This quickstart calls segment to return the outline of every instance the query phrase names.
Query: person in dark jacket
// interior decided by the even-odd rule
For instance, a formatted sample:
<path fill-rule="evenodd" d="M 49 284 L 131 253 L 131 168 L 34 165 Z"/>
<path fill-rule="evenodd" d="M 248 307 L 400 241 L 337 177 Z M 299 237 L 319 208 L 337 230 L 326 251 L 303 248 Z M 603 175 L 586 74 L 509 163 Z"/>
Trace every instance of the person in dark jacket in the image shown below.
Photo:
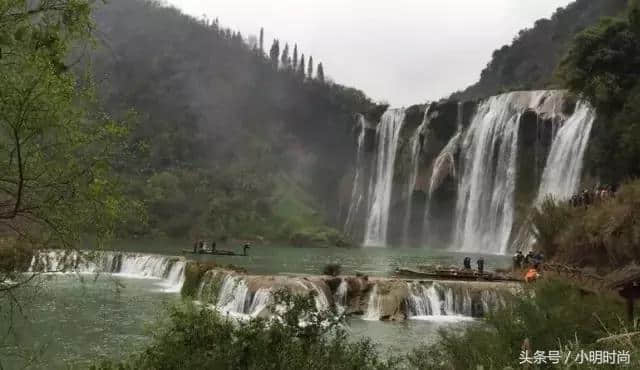
<path fill-rule="evenodd" d="M 464 269 L 471 269 L 471 258 L 469 257 L 465 257 L 463 263 Z"/>
<path fill-rule="evenodd" d="M 483 273 L 484 269 L 484 261 L 483 257 L 480 257 L 477 262 L 478 271 L 481 275 Z"/>

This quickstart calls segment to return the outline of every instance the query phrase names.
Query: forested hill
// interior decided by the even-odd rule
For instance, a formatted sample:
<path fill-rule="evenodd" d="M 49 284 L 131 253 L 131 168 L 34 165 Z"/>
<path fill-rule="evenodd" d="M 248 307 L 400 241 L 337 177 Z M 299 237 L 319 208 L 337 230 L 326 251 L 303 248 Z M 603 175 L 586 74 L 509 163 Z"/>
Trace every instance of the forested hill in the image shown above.
<path fill-rule="evenodd" d="M 491 61 L 482 72 L 479 82 L 469 87 L 463 91 L 452 94 L 451 98 L 458 100 L 470 100 L 487 97 L 506 91 L 540 89 L 552 87 L 557 87 L 555 83 L 554 72 L 573 38 L 584 29 L 597 23 L 601 17 L 618 15 L 626 9 L 628 0 L 577 0 L 564 8 L 560 8 L 548 19 L 539 19 L 532 28 L 522 30 L 514 39 L 512 43 L 494 51 Z"/>
<path fill-rule="evenodd" d="M 128 116 L 136 123 L 131 147 L 136 157 L 121 166 L 130 181 L 130 196 L 143 201 L 148 211 L 148 224 L 143 227 L 134 227 L 126 232 L 138 235 L 155 234 L 179 237 L 189 236 L 289 238 L 301 229 L 330 223 L 337 212 L 338 185 L 353 153 L 352 131 L 355 112 L 367 111 L 375 106 L 362 92 L 327 81 L 323 73 L 302 48 L 286 43 L 261 47 L 261 42 L 224 28 L 216 22 L 197 20 L 174 9 L 143 0 L 112 0 L 94 10 L 99 45 L 91 60 L 102 101 L 110 113 L 121 117 Z"/>

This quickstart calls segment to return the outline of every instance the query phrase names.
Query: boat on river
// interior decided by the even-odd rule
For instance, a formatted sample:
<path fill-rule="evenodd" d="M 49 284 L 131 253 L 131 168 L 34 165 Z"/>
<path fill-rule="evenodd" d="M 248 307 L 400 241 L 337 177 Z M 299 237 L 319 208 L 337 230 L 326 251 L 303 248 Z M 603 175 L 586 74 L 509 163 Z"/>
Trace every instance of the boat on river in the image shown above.
<path fill-rule="evenodd" d="M 183 249 L 182 252 L 184 254 L 201 254 L 212 255 L 233 256 L 247 256 L 246 254 L 233 252 L 234 251 L 220 250 L 202 250 L 194 252 L 195 251 L 191 250 Z"/>
<path fill-rule="evenodd" d="M 429 268 L 431 269 L 422 268 L 418 269 L 405 267 L 395 269 L 395 277 L 416 278 L 423 279 L 446 280 L 471 281 L 513 282 L 520 282 L 521 280 L 509 275 L 491 272 L 486 272 L 480 273 L 476 270 L 451 268 L 447 269 L 437 268 Z"/>

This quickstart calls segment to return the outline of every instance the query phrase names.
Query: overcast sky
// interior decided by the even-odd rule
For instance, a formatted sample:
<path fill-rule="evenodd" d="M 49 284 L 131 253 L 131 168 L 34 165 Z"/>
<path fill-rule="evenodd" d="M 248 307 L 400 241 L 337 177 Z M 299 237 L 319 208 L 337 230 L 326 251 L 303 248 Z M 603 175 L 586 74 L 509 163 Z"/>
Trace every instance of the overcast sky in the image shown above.
<path fill-rule="evenodd" d="M 281 39 L 281 48 L 285 42 L 296 43 L 306 56 L 313 55 L 315 62 L 322 61 L 327 75 L 337 82 L 361 89 L 374 99 L 386 101 L 395 106 L 409 105 L 439 99 L 476 81 L 494 50 L 511 41 L 520 29 L 532 26 L 536 19 L 550 16 L 556 8 L 567 5 L 572 0 L 166 0 L 171 4 L 196 17 L 218 18 L 222 25 L 242 32 L 244 36 L 257 35 L 261 26 L 265 29 L 265 49 L 269 48 L 273 38 Z"/>

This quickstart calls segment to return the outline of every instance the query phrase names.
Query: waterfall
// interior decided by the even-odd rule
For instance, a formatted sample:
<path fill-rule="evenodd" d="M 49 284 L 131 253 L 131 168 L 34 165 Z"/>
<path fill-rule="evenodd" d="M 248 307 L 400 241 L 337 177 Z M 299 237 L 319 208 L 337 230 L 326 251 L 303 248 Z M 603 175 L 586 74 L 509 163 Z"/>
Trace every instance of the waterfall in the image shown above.
<path fill-rule="evenodd" d="M 502 254 L 506 252 L 513 224 L 516 174 L 516 164 L 519 125 L 521 116 L 527 109 L 537 109 L 541 106 L 546 105 L 545 101 L 558 95 L 558 92 L 537 91 L 539 92 L 515 92 L 492 97 L 481 104 L 468 129 L 464 136 L 462 147 L 464 168 L 458 190 L 458 198 L 456 206 L 456 224 L 455 246 L 458 250 L 470 252 L 483 253 Z"/>
<path fill-rule="evenodd" d="M 395 162 L 400 131 L 404 122 L 405 114 L 404 109 L 395 109 L 386 111 L 383 115 L 377 129 L 377 137 L 378 143 L 374 169 L 375 173 L 371 178 L 370 187 L 370 196 L 371 200 L 367 219 L 364 244 L 366 246 L 385 246 L 387 238 L 387 230 L 389 218 L 389 212 L 391 201 Z"/>
<path fill-rule="evenodd" d="M 129 278 L 145 278 L 162 280 L 162 285 L 167 292 L 179 292 L 184 282 L 184 270 L 187 264 L 182 257 L 173 257 L 160 255 L 105 251 L 99 252 L 52 250 L 38 252 L 33 257 L 28 272 L 55 273 L 76 273 L 89 274 L 106 273 Z"/>
<path fill-rule="evenodd" d="M 256 317 L 262 313 L 268 306 L 272 301 L 272 294 L 270 289 L 264 288 L 260 288 L 255 294 L 253 298 L 249 309 L 249 313 L 252 317 Z"/>
<path fill-rule="evenodd" d="M 413 193 L 414 193 L 417 181 L 419 166 L 419 161 L 421 150 L 421 143 L 420 139 L 427 118 L 428 106 L 422 124 L 417 128 L 410 141 L 411 150 L 410 169 L 411 171 L 408 178 L 407 187 L 407 205 L 403 225 L 403 241 L 405 245 L 409 243 L 409 237 L 412 213 L 413 213 Z"/>
<path fill-rule="evenodd" d="M 433 283 L 428 286 L 418 282 L 407 283 L 409 294 L 406 301 L 407 315 L 408 319 L 425 320 L 459 320 L 469 319 L 482 316 L 488 312 L 505 305 L 505 301 L 499 293 L 491 288 L 478 290 L 478 288 L 468 287 L 463 285 L 449 286 L 438 283 Z M 473 297 L 471 292 L 475 290 Z"/>
<path fill-rule="evenodd" d="M 337 308 L 339 312 L 345 312 L 348 302 L 348 283 L 346 279 L 342 279 L 337 289 L 334 297 L 334 301 Z"/>
<path fill-rule="evenodd" d="M 358 115 L 358 125 L 360 129 L 357 144 L 357 149 L 354 178 L 352 188 L 350 204 L 344 228 L 345 232 L 349 235 L 353 230 L 353 225 L 359 214 L 361 207 L 367 196 L 365 182 L 364 173 L 366 169 L 365 156 L 365 141 L 367 126 L 366 118 L 362 115 Z"/>
<path fill-rule="evenodd" d="M 249 291 L 246 282 L 240 276 L 226 275 L 222 283 L 216 302 L 216 308 L 221 312 L 225 314 L 244 314 L 249 296 Z"/>
<path fill-rule="evenodd" d="M 587 147 L 593 123 L 596 116 L 595 111 L 585 102 L 578 102 L 574 114 L 564 123 L 555 136 L 543 174 L 536 203 L 540 203 L 546 196 L 551 195 L 560 199 L 567 199 L 577 191 L 580 184 L 584 154 Z"/>
<path fill-rule="evenodd" d="M 378 293 L 378 288 L 375 284 L 370 293 L 367 309 L 366 313 L 364 317 L 364 320 L 372 321 L 376 321 L 380 319 L 382 310 L 382 297 Z"/>

